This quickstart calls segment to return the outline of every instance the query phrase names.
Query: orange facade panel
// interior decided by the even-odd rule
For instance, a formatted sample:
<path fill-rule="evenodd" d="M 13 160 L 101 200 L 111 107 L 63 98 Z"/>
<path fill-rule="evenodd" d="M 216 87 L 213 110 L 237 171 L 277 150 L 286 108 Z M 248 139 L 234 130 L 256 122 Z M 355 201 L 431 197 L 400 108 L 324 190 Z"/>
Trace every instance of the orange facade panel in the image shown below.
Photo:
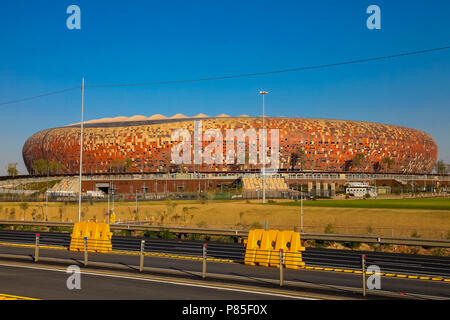
<path fill-rule="evenodd" d="M 265 124 L 268 134 L 266 139 L 270 156 L 271 137 L 270 133 L 272 129 L 279 129 L 279 168 L 328 171 L 401 172 L 416 173 L 431 172 L 437 157 L 438 148 L 432 137 L 425 132 L 409 128 L 377 123 L 340 120 L 272 117 L 266 117 Z M 174 170 L 174 165 L 171 160 L 171 150 L 178 142 L 171 141 L 171 135 L 175 129 L 187 129 L 191 135 L 192 148 L 194 144 L 194 127 L 196 119 L 188 119 L 110 123 L 97 123 L 87 124 L 84 132 L 83 171 L 87 173 L 111 172 L 116 161 L 132 160 L 128 172 L 169 172 Z M 77 173 L 79 169 L 80 127 L 75 125 L 40 131 L 29 138 L 23 146 L 23 158 L 29 172 L 36 160 L 42 159 L 62 163 L 67 173 Z M 227 118 L 201 118 L 203 134 L 207 129 L 219 129 L 223 137 L 223 156 L 227 154 L 225 138 L 227 129 L 255 130 L 259 145 L 259 129 L 263 127 L 261 118 L 251 117 L 231 117 Z M 245 164 L 219 164 L 183 165 L 183 171 L 225 171 L 255 169 L 260 168 L 260 164 L 250 164 L 247 158 Z M 304 151 L 304 161 L 298 161 L 295 156 L 299 149 Z M 212 142 L 204 140 L 201 145 L 203 149 Z M 364 154 L 363 158 L 355 162 L 358 154 Z M 249 149 L 249 141 L 246 140 L 246 154 Z"/>

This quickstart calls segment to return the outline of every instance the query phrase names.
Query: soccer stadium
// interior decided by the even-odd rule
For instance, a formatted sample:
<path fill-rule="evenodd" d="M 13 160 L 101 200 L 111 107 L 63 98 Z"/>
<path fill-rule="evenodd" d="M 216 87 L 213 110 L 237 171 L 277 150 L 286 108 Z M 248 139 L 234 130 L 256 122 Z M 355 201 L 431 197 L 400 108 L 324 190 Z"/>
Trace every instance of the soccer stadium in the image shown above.
<path fill-rule="evenodd" d="M 279 132 L 279 171 L 296 170 L 342 172 L 356 171 L 370 172 L 431 173 L 437 157 L 438 149 L 432 137 L 424 132 L 409 128 L 377 123 L 338 120 L 276 117 L 265 117 L 265 126 L 268 138 L 267 151 L 271 151 L 270 131 L 277 128 Z M 260 140 L 258 130 L 262 128 L 262 118 L 244 116 L 234 117 L 223 115 L 211 117 L 201 114 L 190 118 L 180 114 L 168 118 L 158 114 L 148 118 L 143 116 L 109 118 L 89 121 L 84 124 L 83 173 L 105 173 L 117 171 L 123 171 L 139 173 L 192 172 L 210 172 L 251 171 L 261 167 L 251 163 L 246 155 L 245 164 L 211 163 L 175 165 L 171 158 L 171 150 L 177 142 L 172 141 L 171 134 L 178 129 L 187 129 L 192 135 L 193 141 L 195 121 L 201 121 L 203 131 L 210 129 L 219 129 L 225 138 L 227 129 L 254 130 Z M 39 159 L 60 163 L 65 173 L 79 173 L 80 124 L 39 131 L 26 141 L 23 148 L 23 158 L 29 172 L 33 173 L 33 164 Z M 252 140 L 246 139 L 246 153 Z M 210 142 L 203 141 L 204 148 Z M 224 155 L 226 147 L 224 140 Z"/>
<path fill-rule="evenodd" d="M 243 195 L 252 198 L 260 197 L 264 182 L 261 176 L 264 144 L 267 158 L 277 153 L 276 167 L 265 166 L 264 188 L 268 196 L 286 198 L 297 197 L 299 190 L 307 191 L 310 196 L 335 196 L 337 189 L 342 191 L 349 182 L 365 182 L 367 186 L 372 184 L 372 179 L 377 179 L 379 192 L 392 192 L 391 188 L 420 188 L 431 191 L 438 186 L 432 176 L 422 177 L 423 183 L 417 186 L 418 175 L 426 175 L 432 173 L 439 149 L 432 137 L 423 131 L 393 125 L 356 121 L 278 117 L 264 117 L 264 126 L 262 117 L 220 115 L 212 117 L 202 114 L 190 117 L 180 114 L 168 117 L 158 114 L 150 117 L 140 116 L 109 118 L 87 121 L 83 123 L 83 193 L 109 192 L 113 188 L 117 193 L 154 195 L 173 193 L 219 191 L 232 188 L 241 190 Z M 44 130 L 33 135 L 25 143 L 23 149 L 24 162 L 31 175 L 51 175 L 78 176 L 80 164 L 80 122 L 62 127 Z M 76 177 L 63 179 L 63 185 L 55 186 L 55 193 L 68 192 L 75 196 L 79 187 Z M 204 153 L 215 142 L 215 148 L 210 152 L 222 156 L 210 162 L 196 156 Z M 187 161 L 174 161 L 174 149 L 187 142 L 187 147 L 178 148 L 187 154 Z M 364 186 L 362 192 L 366 193 L 369 187 Z M 38 166 L 42 163 L 47 164 L 43 169 Z M 229 135 L 230 131 L 240 135 Z M 184 134 L 173 135 L 178 131 Z"/>

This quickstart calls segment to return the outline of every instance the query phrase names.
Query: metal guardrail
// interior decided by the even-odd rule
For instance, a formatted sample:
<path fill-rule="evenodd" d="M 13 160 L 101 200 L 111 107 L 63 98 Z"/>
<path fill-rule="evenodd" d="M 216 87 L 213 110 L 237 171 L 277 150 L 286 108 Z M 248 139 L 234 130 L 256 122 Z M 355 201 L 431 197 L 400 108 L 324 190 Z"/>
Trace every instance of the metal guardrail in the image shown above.
<path fill-rule="evenodd" d="M 315 233 L 301 233 L 301 240 L 317 240 L 324 241 L 347 242 L 375 243 L 384 244 L 393 244 L 414 246 L 435 247 L 450 248 L 450 240 L 440 239 L 403 238 L 360 235 L 323 234 Z M 217 229 L 201 228 L 193 228 L 166 226 L 157 226 L 133 224 L 110 224 L 110 230 L 152 231 L 157 232 L 166 231 L 174 233 L 187 234 L 193 234 L 219 236 L 232 236 L 240 238 L 248 237 L 248 230 Z M 0 220 L 0 225 L 42 226 L 47 227 L 73 227 L 75 223 L 66 222 L 32 221 Z"/>
<path fill-rule="evenodd" d="M 353 235 L 325 234 L 305 233 L 301 233 L 301 240 L 320 240 L 325 241 L 348 242 L 375 243 L 384 244 L 393 244 L 415 246 L 433 247 L 437 247 L 450 248 L 450 240 L 431 239 L 409 238 L 385 237 L 375 236 Z"/>

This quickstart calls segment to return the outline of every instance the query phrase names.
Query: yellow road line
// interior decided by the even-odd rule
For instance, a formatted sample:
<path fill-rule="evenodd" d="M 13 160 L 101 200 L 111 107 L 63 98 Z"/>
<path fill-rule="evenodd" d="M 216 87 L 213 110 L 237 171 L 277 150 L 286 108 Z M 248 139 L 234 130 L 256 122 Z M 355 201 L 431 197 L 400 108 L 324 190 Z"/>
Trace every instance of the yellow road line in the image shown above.
<path fill-rule="evenodd" d="M 376 273 L 377 275 L 390 277 L 394 277 L 408 279 L 428 280 L 437 281 L 450 282 L 450 279 L 434 277 L 418 276 L 398 274 L 388 273 Z M 146 256 L 151 256 L 171 258 L 179 259 L 192 260 L 202 260 L 202 257 L 197 257 L 178 255 L 163 253 L 151 252 L 147 252 L 143 254 Z M 298 269 L 317 270 L 321 270 L 325 271 L 351 273 L 358 274 L 362 274 L 362 271 L 358 270 L 342 269 L 321 267 L 303 266 L 298 266 L 297 270 Z M 131 251 L 112 250 L 105 253 L 114 254 L 135 255 L 139 255 L 139 252 Z M 230 259 L 223 259 L 207 258 L 207 261 L 227 263 L 240 263 Z M 6 243 L 0 242 L 0 245 L 10 246 L 31 247 L 35 248 L 35 245 L 22 244 L 10 243 Z M 68 249 L 64 247 L 50 246 L 40 246 L 40 248 L 53 249 L 64 250 Z M 367 272 L 367 274 L 373 274 L 373 272 Z M 73 251 L 76 252 L 83 252 L 81 251 Z"/>
<path fill-rule="evenodd" d="M 109 271 L 101 271 L 97 270 L 93 271 L 87 271 L 81 270 L 81 274 L 104 276 L 127 278 L 137 280 L 144 280 L 169 282 L 169 283 L 190 285 L 216 289 L 230 289 L 245 291 L 257 294 L 259 293 L 266 294 L 282 295 L 287 297 L 309 299 L 323 299 L 342 300 L 341 298 L 326 296 L 321 296 L 308 293 L 309 294 L 300 293 L 293 291 L 286 291 L 280 290 L 246 286 L 242 285 L 227 284 L 219 283 L 211 283 L 204 281 L 187 280 L 174 278 L 145 275 L 134 275 L 130 276 L 124 273 Z M 66 272 L 65 268 L 49 266 L 45 267 L 35 267 L 19 263 L 9 264 L 9 266 L 37 269 L 41 270 Z"/>
<path fill-rule="evenodd" d="M 22 244 L 12 243 L 5 243 L 1 242 L 0 245 L 9 246 L 29 247 L 35 248 L 35 245 Z M 67 248 L 63 247 L 54 246 L 50 246 L 40 245 L 39 247 L 41 248 L 52 249 L 67 250 Z"/>
<path fill-rule="evenodd" d="M 0 294 L 0 300 L 40 300 L 38 299 L 37 299 L 26 297 L 19 296 L 6 294 Z"/>

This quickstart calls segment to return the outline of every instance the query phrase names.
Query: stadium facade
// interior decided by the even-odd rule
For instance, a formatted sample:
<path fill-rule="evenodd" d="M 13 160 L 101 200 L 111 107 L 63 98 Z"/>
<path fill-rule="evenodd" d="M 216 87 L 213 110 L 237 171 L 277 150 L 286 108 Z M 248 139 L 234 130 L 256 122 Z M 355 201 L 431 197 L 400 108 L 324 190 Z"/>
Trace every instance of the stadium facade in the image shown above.
<path fill-rule="evenodd" d="M 339 120 L 277 117 L 265 117 L 265 127 L 267 131 L 267 139 L 266 154 L 270 154 L 273 144 L 271 132 L 277 130 L 279 158 L 278 169 L 282 171 L 288 170 L 343 172 L 355 171 L 366 172 L 430 173 L 434 167 L 438 152 L 437 144 L 429 134 L 419 130 L 392 125 L 368 122 Z M 241 130 L 246 133 L 255 131 L 257 144 L 261 143 L 262 125 L 262 118 L 245 116 L 231 117 L 224 115 L 209 117 L 202 114 L 189 118 L 179 114 L 169 118 L 157 114 L 148 118 L 143 116 L 108 118 L 84 122 L 83 172 L 88 173 L 105 173 L 117 171 L 154 173 L 177 172 L 223 172 L 256 170 L 261 168 L 261 163 L 252 163 L 245 154 L 245 163 L 189 163 L 176 164 L 173 160 L 173 150 L 181 140 L 174 141 L 173 136 L 174 131 L 182 129 L 189 132 L 192 141 L 196 140 L 194 130 L 200 121 L 203 132 L 213 128 L 223 133 L 223 154 L 228 155 L 226 130 Z M 43 130 L 30 137 L 23 146 L 23 159 L 29 172 L 33 174 L 33 164 L 38 160 L 53 161 L 61 164 L 67 174 L 79 173 L 80 129 L 79 123 L 67 126 Z M 255 142 L 247 136 L 245 149 L 247 154 Z M 203 149 L 211 144 L 211 140 L 200 142 Z"/>

